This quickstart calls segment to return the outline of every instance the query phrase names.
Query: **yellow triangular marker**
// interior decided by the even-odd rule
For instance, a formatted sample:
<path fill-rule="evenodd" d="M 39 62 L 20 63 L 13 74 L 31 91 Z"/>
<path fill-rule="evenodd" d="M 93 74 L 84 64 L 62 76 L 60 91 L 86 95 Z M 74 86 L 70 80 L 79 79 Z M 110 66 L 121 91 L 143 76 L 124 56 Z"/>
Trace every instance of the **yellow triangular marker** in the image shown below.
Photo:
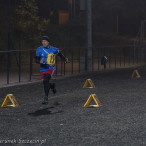
<path fill-rule="evenodd" d="M 3 107 L 9 107 L 7 106 L 17 107 L 19 105 L 16 100 L 14 96 L 12 95 L 14 94 L 7 94 L 5 99 L 2 105 L 0 106 Z M 12 101 L 12 105 L 7 105 L 10 99 L 11 103 Z"/>
<path fill-rule="evenodd" d="M 91 94 L 88 99 L 84 105 L 84 107 L 98 107 L 102 106 L 96 95 L 97 94 Z M 89 103 L 90 103 L 93 98 L 94 100 L 96 104 L 97 105 L 89 105 Z"/>
<path fill-rule="evenodd" d="M 134 70 L 131 77 L 134 78 L 135 74 L 137 78 L 140 78 L 140 74 L 139 74 L 138 70 Z"/>
<path fill-rule="evenodd" d="M 83 87 L 84 88 L 95 88 L 95 86 L 91 79 L 87 79 Z M 89 83 L 91 86 L 92 87 L 87 87 L 88 85 Z"/>

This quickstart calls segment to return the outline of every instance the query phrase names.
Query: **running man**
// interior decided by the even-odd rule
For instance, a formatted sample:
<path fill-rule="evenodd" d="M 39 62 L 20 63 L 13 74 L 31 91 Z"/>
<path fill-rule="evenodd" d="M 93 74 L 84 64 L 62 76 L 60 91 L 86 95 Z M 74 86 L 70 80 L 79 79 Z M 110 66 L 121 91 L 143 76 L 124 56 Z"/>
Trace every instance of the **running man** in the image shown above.
<path fill-rule="evenodd" d="M 42 103 L 43 104 L 48 104 L 48 98 L 49 90 L 52 89 L 52 91 L 55 95 L 56 92 L 55 83 L 50 84 L 50 80 L 55 70 L 55 65 L 56 55 L 60 56 L 62 60 L 63 60 L 65 64 L 66 63 L 68 62 L 68 58 L 64 58 L 66 57 L 56 48 L 50 45 L 49 39 L 48 36 L 43 36 L 42 39 L 42 46 L 38 47 L 36 53 L 36 63 L 40 64 L 40 71 L 41 77 L 43 81 L 45 95 L 44 100 Z"/>

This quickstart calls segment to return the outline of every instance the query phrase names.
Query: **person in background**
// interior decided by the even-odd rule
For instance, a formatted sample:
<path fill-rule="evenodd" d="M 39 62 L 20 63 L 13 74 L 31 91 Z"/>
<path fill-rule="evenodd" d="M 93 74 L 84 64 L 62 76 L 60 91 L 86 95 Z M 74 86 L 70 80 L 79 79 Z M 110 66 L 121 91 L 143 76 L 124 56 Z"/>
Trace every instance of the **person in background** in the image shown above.
<path fill-rule="evenodd" d="M 104 69 L 106 69 L 106 63 L 108 62 L 108 58 L 105 56 L 104 55 L 101 59 L 101 65 L 104 65 Z"/>

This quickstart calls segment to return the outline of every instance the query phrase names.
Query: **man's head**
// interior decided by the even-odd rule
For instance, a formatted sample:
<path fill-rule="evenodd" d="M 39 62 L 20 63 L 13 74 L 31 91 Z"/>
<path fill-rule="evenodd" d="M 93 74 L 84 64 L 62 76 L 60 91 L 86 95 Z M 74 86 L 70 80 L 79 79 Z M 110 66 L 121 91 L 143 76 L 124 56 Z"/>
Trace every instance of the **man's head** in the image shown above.
<path fill-rule="evenodd" d="M 43 36 L 42 39 L 42 45 L 46 48 L 50 47 L 49 46 L 49 37 L 47 36 Z"/>

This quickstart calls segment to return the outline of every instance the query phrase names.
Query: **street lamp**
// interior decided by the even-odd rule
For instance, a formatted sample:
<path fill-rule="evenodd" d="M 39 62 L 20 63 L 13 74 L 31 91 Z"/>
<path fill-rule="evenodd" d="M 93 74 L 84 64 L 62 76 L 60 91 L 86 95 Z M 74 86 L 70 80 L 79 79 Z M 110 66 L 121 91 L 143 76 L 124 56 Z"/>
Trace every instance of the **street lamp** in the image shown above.
<path fill-rule="evenodd" d="M 8 0 L 8 55 L 7 53 L 8 57 L 7 68 L 7 84 L 9 84 L 9 79 L 10 65 L 10 56 L 11 42 L 11 0 Z"/>
<path fill-rule="evenodd" d="M 86 0 L 86 42 L 87 42 L 86 46 L 86 50 L 85 63 L 85 70 L 88 71 L 92 71 L 93 67 L 93 55 L 92 40 L 92 0 Z"/>

